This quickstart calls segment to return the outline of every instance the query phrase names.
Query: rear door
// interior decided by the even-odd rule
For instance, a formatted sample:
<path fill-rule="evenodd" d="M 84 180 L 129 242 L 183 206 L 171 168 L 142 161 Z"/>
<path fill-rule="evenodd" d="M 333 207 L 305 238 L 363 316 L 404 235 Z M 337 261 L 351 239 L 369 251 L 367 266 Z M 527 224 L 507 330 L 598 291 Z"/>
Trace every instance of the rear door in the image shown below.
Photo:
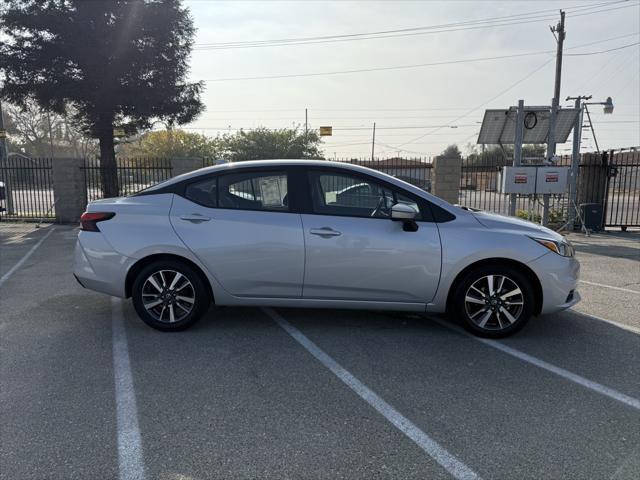
<path fill-rule="evenodd" d="M 339 169 L 309 170 L 310 212 L 302 214 L 306 251 L 306 261 L 303 298 L 311 298 L 420 303 L 427 303 L 434 297 L 439 282 L 441 263 L 441 245 L 436 224 L 430 221 L 430 214 L 420 200 L 410 193 L 369 177 Z M 390 220 L 390 206 L 399 202 L 411 204 L 421 211 L 417 231 L 404 231 L 402 222 Z"/>
<path fill-rule="evenodd" d="M 231 173 L 199 178 L 186 186 L 183 197 L 176 195 L 171 210 L 171 221 L 178 235 L 227 291 L 236 296 L 267 297 L 301 297 L 304 267 L 304 244 L 300 214 L 291 212 L 288 197 L 289 174 L 285 168 L 255 170 L 239 169 Z"/>

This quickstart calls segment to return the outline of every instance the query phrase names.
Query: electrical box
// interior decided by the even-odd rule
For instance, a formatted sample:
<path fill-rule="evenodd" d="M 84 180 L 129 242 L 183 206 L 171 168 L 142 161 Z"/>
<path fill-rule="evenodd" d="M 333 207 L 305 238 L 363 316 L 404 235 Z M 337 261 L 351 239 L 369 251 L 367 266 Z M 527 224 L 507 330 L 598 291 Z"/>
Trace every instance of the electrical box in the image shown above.
<path fill-rule="evenodd" d="M 537 194 L 564 194 L 566 191 L 569 167 L 564 167 L 542 166 L 537 168 L 536 191 Z"/>
<path fill-rule="evenodd" d="M 507 194 L 534 194 L 536 185 L 536 167 L 528 166 L 515 167 L 511 166 L 505 166 L 500 173 L 499 183 L 498 184 L 500 193 Z"/>
<path fill-rule="evenodd" d="M 580 211 L 583 222 L 586 229 L 593 231 L 598 231 L 602 230 L 603 226 L 603 208 L 601 204 L 593 203 L 589 203 L 585 204 L 580 204 Z"/>

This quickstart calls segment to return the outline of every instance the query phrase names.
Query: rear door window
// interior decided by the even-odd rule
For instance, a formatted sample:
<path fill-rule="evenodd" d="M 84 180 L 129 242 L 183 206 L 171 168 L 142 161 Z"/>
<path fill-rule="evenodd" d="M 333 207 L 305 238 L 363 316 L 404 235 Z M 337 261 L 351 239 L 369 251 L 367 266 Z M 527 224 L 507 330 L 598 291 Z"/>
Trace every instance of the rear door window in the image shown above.
<path fill-rule="evenodd" d="M 276 211 L 285 212 L 289 211 L 288 196 L 288 182 L 286 171 L 260 171 L 256 172 L 239 173 L 223 175 L 218 178 L 218 207 L 228 209 L 255 210 Z"/>

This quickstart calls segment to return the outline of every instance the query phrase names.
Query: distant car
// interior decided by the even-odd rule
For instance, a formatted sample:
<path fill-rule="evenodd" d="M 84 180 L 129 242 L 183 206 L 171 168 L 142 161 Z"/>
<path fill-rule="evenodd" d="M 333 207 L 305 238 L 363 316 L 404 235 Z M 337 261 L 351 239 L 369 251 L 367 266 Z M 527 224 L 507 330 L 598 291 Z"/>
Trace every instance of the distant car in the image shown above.
<path fill-rule="evenodd" d="M 91 202 L 83 215 L 75 253 L 75 277 L 87 288 L 121 297 L 132 297 L 137 314 L 149 325 L 160 330 L 182 330 L 204 315 L 212 300 L 216 305 L 372 309 L 423 312 L 449 312 L 460 318 L 468 329 L 481 336 L 500 337 L 516 332 L 534 315 L 554 312 L 570 307 L 581 299 L 576 291 L 579 269 L 571 244 L 555 232 L 525 221 L 459 208 L 389 175 L 351 164 L 306 160 L 242 162 L 205 168 L 169 180 L 131 196 Z"/>

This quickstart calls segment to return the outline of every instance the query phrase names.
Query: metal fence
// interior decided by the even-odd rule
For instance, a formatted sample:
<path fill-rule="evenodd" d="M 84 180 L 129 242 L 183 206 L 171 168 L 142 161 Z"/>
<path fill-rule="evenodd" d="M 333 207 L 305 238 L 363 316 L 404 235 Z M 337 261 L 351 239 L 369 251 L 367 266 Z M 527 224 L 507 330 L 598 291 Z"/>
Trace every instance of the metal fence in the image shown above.
<path fill-rule="evenodd" d="M 636 151 L 610 152 L 604 157 L 603 168 L 606 178 L 605 204 L 604 211 L 604 226 L 621 227 L 625 229 L 630 226 L 636 227 L 640 226 L 640 152 Z"/>
<path fill-rule="evenodd" d="M 432 173 L 432 164 L 430 158 L 415 157 L 417 158 L 403 158 L 373 159 L 335 159 L 338 161 L 362 166 L 377 170 L 407 182 L 426 191 L 431 191 Z"/>
<path fill-rule="evenodd" d="M 634 150 L 582 155 L 579 174 L 577 203 L 599 203 L 603 205 L 603 226 L 617 227 L 640 226 L 640 152 Z M 56 159 L 11 157 L 0 164 L 0 180 L 6 185 L 7 199 L 0 199 L 0 217 L 12 219 L 54 219 L 55 213 L 52 165 Z M 103 198 L 105 180 L 111 180 L 116 187 L 117 195 L 129 195 L 167 179 L 173 175 L 171 160 L 154 158 L 118 158 L 116 168 L 103 169 L 98 159 L 79 160 L 84 175 L 87 201 Z M 497 192 L 500 168 L 511 161 L 503 156 L 487 157 L 472 155 L 463 160 L 461 172 L 459 204 L 501 214 L 509 214 L 509 196 Z M 426 191 L 431 191 L 433 170 L 430 158 L 406 158 L 366 159 L 346 158 L 335 160 L 375 169 L 408 182 Z M 518 196 L 517 201 L 517 215 L 539 222 L 543 209 L 542 197 Z M 555 223 L 563 222 L 568 212 L 568 194 L 550 196 L 550 222 Z M 570 165 L 570 155 L 560 158 L 560 165 Z M 201 166 L 214 165 L 216 160 L 204 158 Z"/>
<path fill-rule="evenodd" d="M 0 162 L 0 180 L 3 184 L 0 194 L 0 217 L 8 219 L 40 219 L 55 218 L 52 166 L 52 158 L 31 158 L 12 156 Z"/>
<path fill-rule="evenodd" d="M 123 196 L 135 193 L 172 177 L 172 167 L 169 159 L 155 158 L 116 158 L 116 168 L 104 168 L 100 163 L 100 159 L 86 159 L 82 168 L 84 172 L 87 197 L 88 202 L 104 197 L 104 186 L 105 182 L 111 182 L 117 190 L 117 196 Z"/>
<path fill-rule="evenodd" d="M 503 166 L 510 165 L 512 161 L 502 156 L 491 156 L 485 157 L 471 156 L 463 160 L 460 184 L 460 195 L 459 204 L 465 206 L 505 215 L 509 213 L 509 195 L 498 193 L 499 174 Z M 543 196 L 517 195 L 516 200 L 516 212 L 517 216 L 539 222 L 543 212 Z M 549 199 L 550 211 L 549 219 L 551 223 L 561 223 L 566 219 L 568 206 L 568 196 L 566 191 L 563 195 L 550 195 Z M 570 157 L 562 157 L 558 164 L 568 166 L 570 162 Z"/>

